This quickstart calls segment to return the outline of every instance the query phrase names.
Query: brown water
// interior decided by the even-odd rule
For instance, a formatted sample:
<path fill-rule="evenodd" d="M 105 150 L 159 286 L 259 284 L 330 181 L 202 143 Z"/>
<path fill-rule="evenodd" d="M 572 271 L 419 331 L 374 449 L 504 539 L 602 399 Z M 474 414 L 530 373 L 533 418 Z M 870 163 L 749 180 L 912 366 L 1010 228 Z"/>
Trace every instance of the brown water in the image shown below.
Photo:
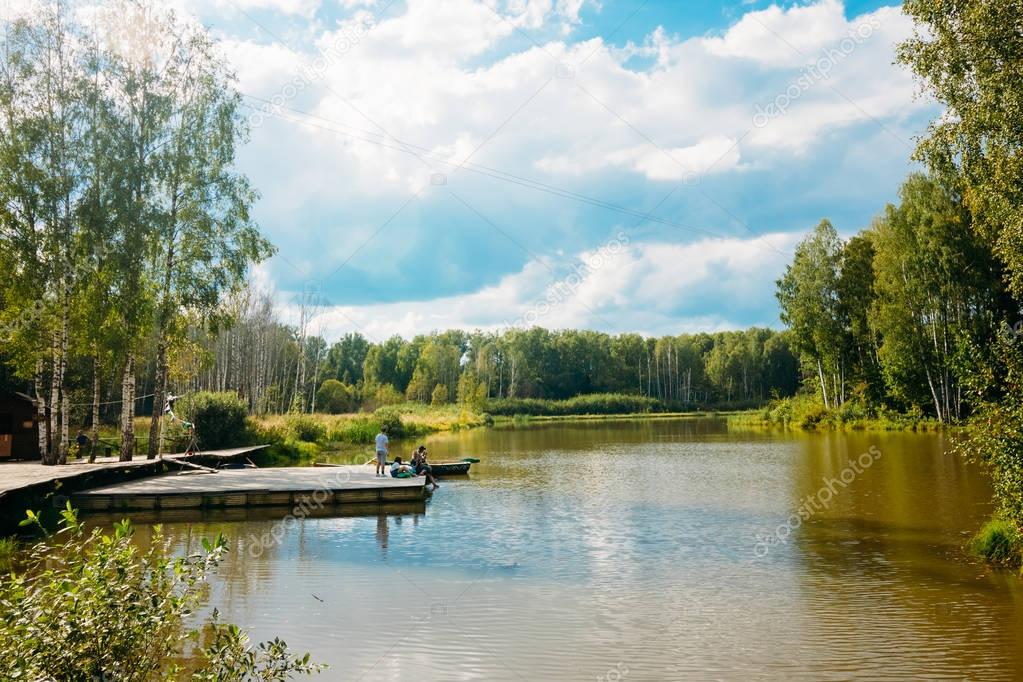
<path fill-rule="evenodd" d="M 469 479 L 447 481 L 425 506 L 398 508 L 390 515 L 281 521 L 265 512 L 169 523 L 168 532 L 183 544 L 222 527 L 237 547 L 219 573 L 211 598 L 228 620 L 250 628 L 257 639 L 280 635 L 293 647 L 332 665 L 324 680 L 410 680 L 957 679 L 1023 679 L 1023 581 L 1011 573 L 990 570 L 964 556 L 961 546 L 990 513 L 990 487 L 980 471 L 947 452 L 947 436 L 936 434 L 839 434 L 803 435 L 729 430 L 721 419 L 664 421 L 578 422 L 446 434 L 428 440 L 434 461 L 471 455 L 482 458 Z"/>

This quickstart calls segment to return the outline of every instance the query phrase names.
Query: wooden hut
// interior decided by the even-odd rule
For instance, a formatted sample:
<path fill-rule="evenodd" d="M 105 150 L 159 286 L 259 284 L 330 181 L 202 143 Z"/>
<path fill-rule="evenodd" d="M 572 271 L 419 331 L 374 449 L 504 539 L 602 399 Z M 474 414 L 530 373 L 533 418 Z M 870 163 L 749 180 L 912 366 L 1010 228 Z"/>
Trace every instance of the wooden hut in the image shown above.
<path fill-rule="evenodd" d="M 34 399 L 21 393 L 0 394 L 0 461 L 16 459 L 21 460 L 40 459 L 39 446 L 37 410 Z"/>

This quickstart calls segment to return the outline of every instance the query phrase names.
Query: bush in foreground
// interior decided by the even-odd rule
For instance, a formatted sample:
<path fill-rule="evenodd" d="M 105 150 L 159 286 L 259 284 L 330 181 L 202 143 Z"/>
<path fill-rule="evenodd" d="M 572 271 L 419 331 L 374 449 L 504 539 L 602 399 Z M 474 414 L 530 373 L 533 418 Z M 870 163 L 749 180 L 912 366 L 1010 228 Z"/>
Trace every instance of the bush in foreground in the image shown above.
<path fill-rule="evenodd" d="M 64 510 L 57 535 L 35 546 L 27 558 L 24 573 L 0 578 L 0 667 L 6 679 L 57 680 L 64 682 L 176 680 L 232 682 L 262 681 L 277 682 L 320 671 L 323 667 L 309 662 L 309 656 L 294 657 L 280 639 L 251 647 L 247 636 L 236 627 L 218 622 L 216 612 L 197 630 L 187 630 L 184 621 L 202 606 L 207 576 L 216 566 L 227 549 L 221 536 L 212 543 L 203 541 L 204 552 L 184 557 L 171 557 L 168 544 L 158 527 L 147 550 L 133 545 L 131 525 L 126 521 L 116 525 L 111 535 L 95 529 L 87 534 L 70 505 Z M 30 512 L 27 522 L 43 529 L 37 515 Z M 186 644 L 190 644 L 187 668 L 178 662 L 185 660 Z"/>

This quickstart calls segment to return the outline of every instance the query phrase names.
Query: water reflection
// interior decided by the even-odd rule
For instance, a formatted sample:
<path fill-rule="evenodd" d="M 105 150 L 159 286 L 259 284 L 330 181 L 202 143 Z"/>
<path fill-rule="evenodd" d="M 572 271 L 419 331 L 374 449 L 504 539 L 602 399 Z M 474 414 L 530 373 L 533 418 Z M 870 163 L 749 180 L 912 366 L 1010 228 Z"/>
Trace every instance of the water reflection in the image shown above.
<path fill-rule="evenodd" d="M 483 459 L 468 479 L 448 479 L 427 504 L 382 515 L 310 517 L 293 526 L 258 561 L 234 551 L 214 587 L 213 597 L 228 617 L 264 638 L 276 635 L 334 665 L 326 679 L 592 679 L 628 669 L 627 680 L 773 678 L 796 679 L 902 678 L 1012 679 L 1022 672 L 1023 599 L 1018 578 L 971 563 L 959 550 L 967 535 L 990 513 L 990 490 L 984 476 L 948 453 L 946 437 L 933 434 L 798 434 L 730 431 L 723 419 L 552 424 L 442 434 L 427 442 L 436 460 L 473 455 Z M 251 517 L 216 514 L 190 519 L 162 519 L 177 543 L 188 546 L 221 528 L 240 545 L 276 523 L 256 509 Z M 831 479 L 842 481 L 819 507 L 762 557 L 755 553 L 757 538 L 783 524 Z M 845 483 L 842 472 L 873 447 L 881 455 Z"/>

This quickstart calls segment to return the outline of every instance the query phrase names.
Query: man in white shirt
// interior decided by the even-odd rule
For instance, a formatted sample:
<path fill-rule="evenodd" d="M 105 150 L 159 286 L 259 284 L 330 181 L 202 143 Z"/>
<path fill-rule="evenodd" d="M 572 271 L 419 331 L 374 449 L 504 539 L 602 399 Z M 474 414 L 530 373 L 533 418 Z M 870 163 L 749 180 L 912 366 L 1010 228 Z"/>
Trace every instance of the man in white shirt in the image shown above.
<path fill-rule="evenodd" d="M 389 440 L 386 434 L 386 427 L 382 427 L 380 432 L 375 436 L 376 460 L 376 475 L 386 477 L 386 464 L 389 447 Z"/>

